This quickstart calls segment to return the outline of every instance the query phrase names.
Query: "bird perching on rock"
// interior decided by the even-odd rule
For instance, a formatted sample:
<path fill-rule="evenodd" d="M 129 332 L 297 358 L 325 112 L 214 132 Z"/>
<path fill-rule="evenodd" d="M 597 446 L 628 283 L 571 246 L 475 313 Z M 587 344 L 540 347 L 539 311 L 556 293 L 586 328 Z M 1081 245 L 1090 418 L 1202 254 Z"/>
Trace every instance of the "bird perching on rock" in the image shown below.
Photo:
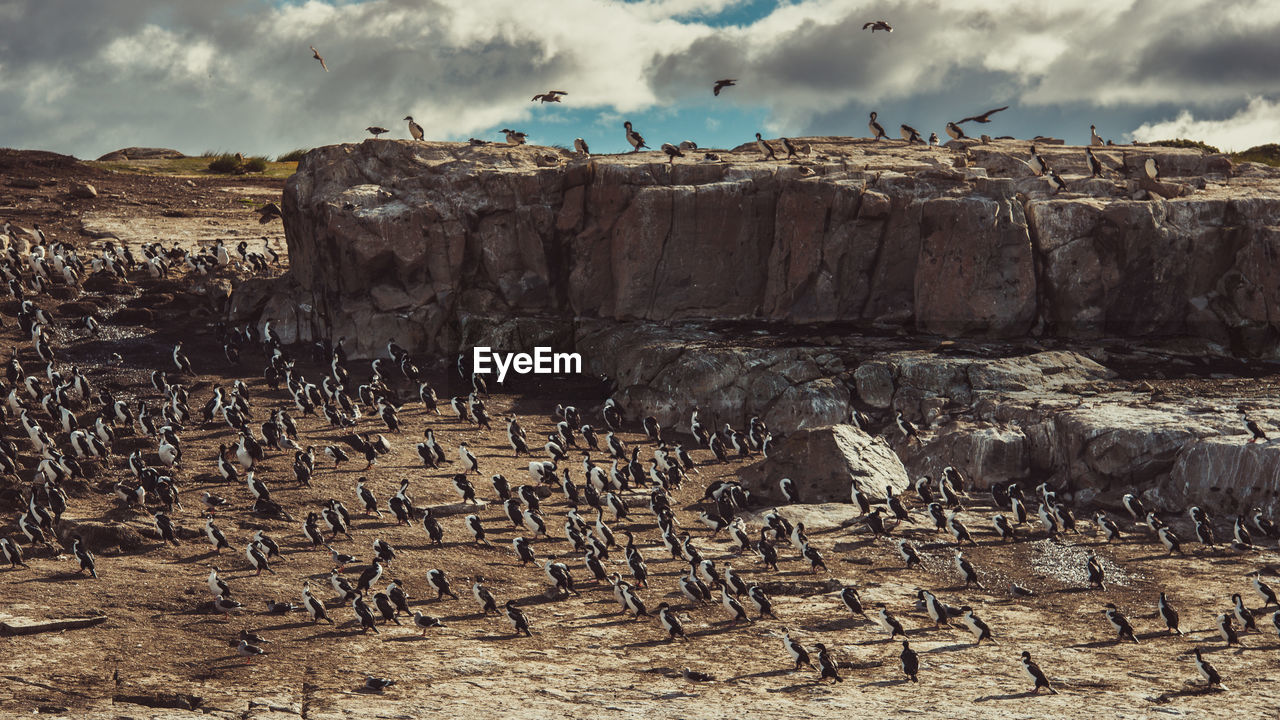
<path fill-rule="evenodd" d="M 403 119 L 408 122 L 408 129 L 412 138 L 412 139 L 420 141 L 424 139 L 424 132 L 422 126 L 415 122 L 412 116 L 407 116 Z"/>
<path fill-rule="evenodd" d="M 642 148 L 649 148 L 640 134 L 634 130 L 631 122 L 627 120 L 624 124 L 626 138 L 628 142 L 633 148 L 632 152 L 637 152 Z"/>

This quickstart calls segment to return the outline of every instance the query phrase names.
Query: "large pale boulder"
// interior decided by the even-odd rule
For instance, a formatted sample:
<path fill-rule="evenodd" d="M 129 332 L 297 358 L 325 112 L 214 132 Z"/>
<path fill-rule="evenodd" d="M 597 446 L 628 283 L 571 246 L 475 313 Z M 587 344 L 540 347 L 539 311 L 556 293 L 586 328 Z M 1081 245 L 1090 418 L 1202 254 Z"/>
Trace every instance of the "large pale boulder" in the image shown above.
<path fill-rule="evenodd" d="M 906 470 L 894 451 L 881 438 L 873 438 L 852 425 L 834 425 L 798 431 L 789 435 L 772 448 L 769 456 L 740 469 L 738 475 L 745 489 L 750 492 L 753 504 L 770 504 L 784 501 L 777 483 L 783 478 L 793 479 L 803 503 L 851 502 L 851 486 L 856 482 L 861 490 L 872 497 L 883 497 L 886 487 L 892 487 L 896 493 L 905 491 L 909 486 Z"/>

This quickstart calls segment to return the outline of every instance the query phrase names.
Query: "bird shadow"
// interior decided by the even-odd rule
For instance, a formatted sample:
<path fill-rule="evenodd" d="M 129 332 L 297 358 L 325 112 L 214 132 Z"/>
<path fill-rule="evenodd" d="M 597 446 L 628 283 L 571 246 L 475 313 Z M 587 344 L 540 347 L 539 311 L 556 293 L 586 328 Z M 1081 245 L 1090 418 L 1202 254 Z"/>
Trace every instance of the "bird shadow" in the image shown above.
<path fill-rule="evenodd" d="M 260 632 L 269 632 L 285 630 L 296 629 L 313 625 L 310 621 L 299 621 L 297 622 L 285 623 L 261 628 Z"/>
<path fill-rule="evenodd" d="M 784 668 L 736 676 L 728 679 L 728 682 L 751 679 L 777 677 L 791 674 L 799 670 Z"/>
<path fill-rule="evenodd" d="M 975 698 L 973 702 L 983 702 L 999 700 L 1007 700 L 1020 699 L 1034 696 L 1036 693 L 1032 691 L 1025 691 L 1020 693 L 1012 693 L 997 695 L 988 695 Z"/>
<path fill-rule="evenodd" d="M 1115 638 L 1102 640 L 1086 643 L 1082 643 L 1070 646 L 1071 648 L 1088 649 L 1097 649 L 1107 647 L 1113 647 L 1125 644 L 1125 641 Z"/>
<path fill-rule="evenodd" d="M 731 621 L 727 621 L 714 627 L 690 633 L 690 637 L 705 637 L 718 635 L 730 632 L 739 628 L 740 624 Z"/>
<path fill-rule="evenodd" d="M 617 619 L 596 623 L 587 626 L 589 627 L 605 627 L 627 625 L 634 624 L 637 620 L 628 616 Z"/>
<path fill-rule="evenodd" d="M 1224 688 L 1217 688 L 1210 686 L 1192 686 L 1185 689 L 1164 693 L 1152 699 L 1152 704 L 1161 704 L 1173 699 L 1185 697 L 1190 697 L 1214 693 L 1225 692 Z"/>
<path fill-rule="evenodd" d="M 907 684 L 909 684 L 910 680 L 906 678 L 896 680 L 889 680 L 866 683 L 861 686 L 863 687 L 889 687 Z"/>
<path fill-rule="evenodd" d="M 955 652 L 969 649 L 974 647 L 974 645 L 965 643 L 960 643 L 958 644 L 948 645 L 929 649 L 925 652 L 930 654 L 935 653 Z"/>
<path fill-rule="evenodd" d="M 624 645 L 625 648 L 647 648 L 656 647 L 673 644 L 673 639 L 666 638 L 637 642 Z"/>

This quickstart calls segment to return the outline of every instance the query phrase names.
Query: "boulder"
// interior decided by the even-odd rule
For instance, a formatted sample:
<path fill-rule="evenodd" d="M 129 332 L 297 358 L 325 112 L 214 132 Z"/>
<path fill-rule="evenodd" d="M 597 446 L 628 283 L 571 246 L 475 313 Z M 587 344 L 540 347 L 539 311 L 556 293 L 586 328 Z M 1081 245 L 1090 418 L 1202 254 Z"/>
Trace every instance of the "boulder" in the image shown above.
<path fill-rule="evenodd" d="M 98 158 L 98 162 L 135 160 L 146 159 L 172 159 L 186 157 L 183 153 L 174 149 L 158 148 L 129 147 L 110 152 Z"/>
<path fill-rule="evenodd" d="M 872 497 L 882 497 L 887 486 L 900 493 L 910 488 L 906 470 L 896 454 L 882 439 L 871 437 L 853 425 L 831 425 L 798 431 L 791 434 L 771 448 L 770 456 L 739 469 L 738 476 L 744 487 L 750 493 L 753 504 L 771 504 L 784 501 L 777 483 L 783 478 L 793 479 L 802 503 L 851 502 L 852 484 L 856 482 L 863 492 Z"/>
<path fill-rule="evenodd" d="M 68 192 L 73 198 L 82 199 L 92 199 L 97 197 L 98 193 L 95 187 L 90 184 L 82 182 L 73 182 L 69 184 Z"/>

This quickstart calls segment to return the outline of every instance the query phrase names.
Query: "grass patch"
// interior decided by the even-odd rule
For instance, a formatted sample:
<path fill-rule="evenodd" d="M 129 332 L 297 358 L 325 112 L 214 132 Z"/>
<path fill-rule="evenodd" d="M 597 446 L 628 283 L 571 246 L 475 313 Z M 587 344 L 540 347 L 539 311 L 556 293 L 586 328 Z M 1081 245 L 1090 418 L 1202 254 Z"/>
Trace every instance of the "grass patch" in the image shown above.
<path fill-rule="evenodd" d="M 276 162 L 299 162 L 308 151 L 307 149 L 296 149 L 278 156 L 277 155 Z"/>
<path fill-rule="evenodd" d="M 235 161 L 235 155 L 226 153 L 205 153 L 200 156 L 166 159 L 154 159 L 100 162 L 92 161 L 85 163 L 106 170 L 131 174 L 161 176 L 202 176 L 236 174 L 236 170 L 211 171 L 208 166 L 226 156 Z M 292 162 L 272 162 L 261 158 L 246 158 L 243 164 L 248 168 L 261 168 L 240 171 L 254 173 L 256 177 L 286 178 L 296 172 L 297 164 Z M 221 163 L 220 167 L 232 167 Z"/>
<path fill-rule="evenodd" d="M 1217 154 L 1221 152 L 1219 148 L 1200 141 L 1181 138 L 1176 139 L 1160 140 L 1147 143 L 1148 145 L 1169 147 L 1176 148 L 1198 149 L 1203 152 L 1211 154 Z"/>
<path fill-rule="evenodd" d="M 240 168 L 241 164 L 240 160 L 234 155 L 230 154 L 222 154 L 215 157 L 207 164 L 207 170 L 214 173 L 220 173 L 227 174 L 235 172 Z"/>
<path fill-rule="evenodd" d="M 1230 155 L 1232 160 L 1238 162 L 1253 162 L 1280 167 L 1280 144 L 1271 143 L 1253 147 Z"/>

